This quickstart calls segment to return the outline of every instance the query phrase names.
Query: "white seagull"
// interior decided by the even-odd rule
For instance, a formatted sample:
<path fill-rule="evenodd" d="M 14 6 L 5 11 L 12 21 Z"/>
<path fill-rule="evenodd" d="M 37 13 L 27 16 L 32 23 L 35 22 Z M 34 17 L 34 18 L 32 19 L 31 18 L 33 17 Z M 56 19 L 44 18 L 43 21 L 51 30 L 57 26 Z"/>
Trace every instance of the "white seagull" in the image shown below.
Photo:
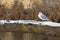
<path fill-rule="evenodd" d="M 40 11 L 38 15 L 38 17 L 42 20 L 49 20 L 49 18 Z"/>

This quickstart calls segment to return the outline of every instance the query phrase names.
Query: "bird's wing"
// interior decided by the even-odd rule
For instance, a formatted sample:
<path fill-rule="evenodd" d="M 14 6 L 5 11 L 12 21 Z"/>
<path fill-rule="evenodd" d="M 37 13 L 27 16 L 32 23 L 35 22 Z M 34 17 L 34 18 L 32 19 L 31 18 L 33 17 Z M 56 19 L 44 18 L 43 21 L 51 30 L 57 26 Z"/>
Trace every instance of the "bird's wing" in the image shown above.
<path fill-rule="evenodd" d="M 49 20 L 47 16 L 46 16 L 41 12 L 39 12 L 38 17 L 42 20 Z"/>

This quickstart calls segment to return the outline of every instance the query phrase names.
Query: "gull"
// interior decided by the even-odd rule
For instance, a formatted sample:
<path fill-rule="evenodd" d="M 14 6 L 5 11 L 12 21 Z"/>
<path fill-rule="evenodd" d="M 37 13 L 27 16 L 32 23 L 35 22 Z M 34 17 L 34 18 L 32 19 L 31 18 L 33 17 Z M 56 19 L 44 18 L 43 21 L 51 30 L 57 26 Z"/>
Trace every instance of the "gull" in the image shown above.
<path fill-rule="evenodd" d="M 49 18 L 40 11 L 38 15 L 38 17 L 42 20 L 49 20 Z"/>

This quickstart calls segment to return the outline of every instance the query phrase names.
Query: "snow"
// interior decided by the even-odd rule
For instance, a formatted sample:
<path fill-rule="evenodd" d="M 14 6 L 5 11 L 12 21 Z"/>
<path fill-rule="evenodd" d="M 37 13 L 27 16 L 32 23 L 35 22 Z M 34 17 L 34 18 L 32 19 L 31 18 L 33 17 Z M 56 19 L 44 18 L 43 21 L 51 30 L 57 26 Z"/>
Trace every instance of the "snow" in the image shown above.
<path fill-rule="evenodd" d="M 44 21 L 46 22 L 42 22 L 41 25 L 45 25 L 53 27 L 60 27 L 60 23 L 50 22 L 52 21 Z"/>
<path fill-rule="evenodd" d="M 27 24 L 32 24 L 41 25 L 54 27 L 60 27 L 60 23 L 57 23 L 49 21 L 42 21 L 44 22 L 33 20 L 0 20 L 0 24 L 11 23 L 17 23 L 22 24 L 20 23 Z"/>

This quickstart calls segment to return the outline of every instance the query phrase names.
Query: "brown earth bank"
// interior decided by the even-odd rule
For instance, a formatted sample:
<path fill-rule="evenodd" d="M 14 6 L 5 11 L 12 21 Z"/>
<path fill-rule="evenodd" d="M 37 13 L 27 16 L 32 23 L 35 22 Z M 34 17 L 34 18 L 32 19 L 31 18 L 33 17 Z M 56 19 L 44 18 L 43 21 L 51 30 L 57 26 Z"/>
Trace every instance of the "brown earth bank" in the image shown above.
<path fill-rule="evenodd" d="M 53 35 L 49 36 L 44 34 L 42 35 L 38 33 L 26 33 L 14 32 L 0 32 L 0 36 L 1 34 L 0 39 L 1 40 L 60 40 L 60 37 L 56 36 L 51 36 Z"/>
<path fill-rule="evenodd" d="M 4 25 L 0 25 L 0 40 L 60 40 L 60 28 L 58 28 L 56 27 L 57 28 L 47 26 L 43 26 L 39 25 L 41 26 L 35 25 L 30 25 L 18 24 L 6 24 Z"/>
<path fill-rule="evenodd" d="M 0 31 L 0 40 L 60 40 L 60 31 L 58 29 L 60 28 L 54 28 L 44 27 L 40 29 L 44 29 L 39 32 L 41 33 L 33 32 L 20 32 L 20 31 L 8 32 L 7 31 L 3 32 Z M 36 29 L 35 28 L 35 30 L 36 30 Z"/>

